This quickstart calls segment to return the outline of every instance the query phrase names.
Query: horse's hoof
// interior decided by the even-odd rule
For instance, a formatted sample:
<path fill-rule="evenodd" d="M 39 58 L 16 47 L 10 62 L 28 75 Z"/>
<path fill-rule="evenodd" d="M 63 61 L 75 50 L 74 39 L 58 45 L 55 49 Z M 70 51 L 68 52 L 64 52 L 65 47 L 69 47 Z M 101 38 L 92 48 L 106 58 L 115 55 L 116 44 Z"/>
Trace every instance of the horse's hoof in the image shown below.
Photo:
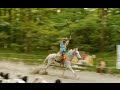
<path fill-rule="evenodd" d="M 40 71 L 39 74 L 44 75 L 48 75 L 48 72 L 46 71 Z"/>
<path fill-rule="evenodd" d="M 39 70 L 32 70 L 34 71 L 30 72 L 32 74 L 39 74 Z"/>
<path fill-rule="evenodd" d="M 77 81 L 79 78 L 80 77 L 76 77 Z"/>
<path fill-rule="evenodd" d="M 64 78 L 64 76 L 59 76 L 62 78 Z"/>
<path fill-rule="evenodd" d="M 48 72 L 43 72 L 42 75 L 48 75 Z"/>

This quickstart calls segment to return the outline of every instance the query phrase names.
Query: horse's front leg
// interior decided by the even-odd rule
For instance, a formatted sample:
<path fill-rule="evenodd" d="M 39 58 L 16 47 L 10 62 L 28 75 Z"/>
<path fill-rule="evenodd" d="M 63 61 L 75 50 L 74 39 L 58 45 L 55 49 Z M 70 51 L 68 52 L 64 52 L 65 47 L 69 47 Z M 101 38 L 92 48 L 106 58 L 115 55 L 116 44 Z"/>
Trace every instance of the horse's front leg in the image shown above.
<path fill-rule="evenodd" d="M 75 78 L 78 79 L 78 78 L 75 72 L 70 65 L 68 67 L 72 72 Z"/>
<path fill-rule="evenodd" d="M 62 75 L 63 78 L 65 72 L 67 69 L 68 68 L 64 68 Z"/>
<path fill-rule="evenodd" d="M 65 60 L 67 61 L 65 61 L 65 66 L 72 71 L 72 72 L 76 79 L 77 76 L 75 72 L 72 68 L 70 61 Z"/>

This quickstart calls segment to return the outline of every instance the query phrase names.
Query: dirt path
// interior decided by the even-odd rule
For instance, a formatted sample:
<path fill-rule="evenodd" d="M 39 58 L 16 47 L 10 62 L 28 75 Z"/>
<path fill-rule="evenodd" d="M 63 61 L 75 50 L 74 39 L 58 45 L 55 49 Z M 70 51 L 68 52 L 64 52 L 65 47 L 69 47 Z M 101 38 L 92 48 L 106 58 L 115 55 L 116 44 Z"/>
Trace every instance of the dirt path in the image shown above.
<path fill-rule="evenodd" d="M 0 61 L 0 72 L 9 72 L 11 77 L 17 77 L 15 76 L 20 74 L 29 76 L 29 80 L 28 82 L 34 81 L 33 80 L 37 77 L 42 77 L 50 83 L 55 83 L 53 82 L 57 79 L 61 79 L 63 83 L 120 83 L 120 77 L 115 75 L 105 74 L 99 74 L 94 72 L 80 71 L 76 71 L 76 72 L 79 77 L 79 78 L 77 81 L 73 76 L 73 75 L 69 70 L 65 71 L 65 76 L 63 77 L 61 77 L 63 71 L 58 69 L 49 68 L 48 71 L 49 71 L 48 73 L 50 74 L 46 75 L 33 74 L 29 73 L 34 69 L 38 67 L 39 66 L 27 65 L 23 64 L 25 63 L 20 63 L 8 62 Z M 42 67 L 41 65 L 40 67 Z"/>

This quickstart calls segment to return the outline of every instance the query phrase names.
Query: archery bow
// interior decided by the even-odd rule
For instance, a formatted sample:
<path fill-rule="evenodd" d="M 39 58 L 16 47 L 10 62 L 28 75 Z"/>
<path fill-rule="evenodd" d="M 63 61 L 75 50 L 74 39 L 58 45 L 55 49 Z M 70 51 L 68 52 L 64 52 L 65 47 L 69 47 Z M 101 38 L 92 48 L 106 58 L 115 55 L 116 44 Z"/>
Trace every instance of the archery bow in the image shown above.
<path fill-rule="evenodd" d="M 69 41 L 71 38 L 71 31 L 68 23 L 66 19 L 66 21 L 67 25 L 70 32 L 70 34 Z"/>

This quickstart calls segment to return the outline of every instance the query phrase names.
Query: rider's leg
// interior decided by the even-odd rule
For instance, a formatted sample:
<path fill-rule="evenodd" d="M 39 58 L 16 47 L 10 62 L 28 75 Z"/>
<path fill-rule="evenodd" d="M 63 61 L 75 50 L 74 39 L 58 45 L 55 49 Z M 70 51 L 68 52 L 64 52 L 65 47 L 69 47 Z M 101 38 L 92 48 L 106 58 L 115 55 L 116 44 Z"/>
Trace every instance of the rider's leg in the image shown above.
<path fill-rule="evenodd" d="M 66 59 L 65 58 L 65 53 L 67 52 L 63 51 L 62 54 L 62 60 Z"/>
<path fill-rule="evenodd" d="M 64 68 L 64 62 L 66 58 L 66 51 L 63 51 L 62 54 L 61 64 L 63 65 Z"/>
<path fill-rule="evenodd" d="M 59 63 L 60 63 L 61 59 L 60 61 L 61 57 L 61 54 L 63 53 L 60 52 L 59 51 L 54 59 L 54 61 L 55 61 Z"/>

